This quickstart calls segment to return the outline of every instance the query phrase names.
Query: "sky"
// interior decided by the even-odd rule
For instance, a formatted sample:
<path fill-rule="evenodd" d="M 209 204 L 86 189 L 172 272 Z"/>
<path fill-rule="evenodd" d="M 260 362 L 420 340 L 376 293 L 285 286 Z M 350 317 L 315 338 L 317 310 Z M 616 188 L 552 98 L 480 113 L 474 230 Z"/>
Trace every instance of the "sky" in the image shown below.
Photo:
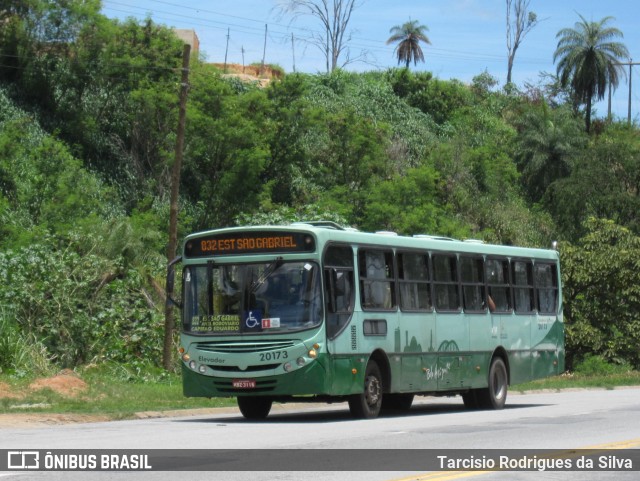
<path fill-rule="evenodd" d="M 414 19 L 428 27 L 427 35 L 432 44 L 422 46 L 426 61 L 410 68 L 415 71 L 429 71 L 442 80 L 455 79 L 468 83 L 477 75 L 486 71 L 504 85 L 507 72 L 506 19 L 506 0 L 357 0 L 357 6 L 352 15 L 348 28 L 350 57 L 357 60 L 345 66 L 345 70 L 356 71 L 384 70 L 398 65 L 393 45 L 385 45 L 392 27 Z M 284 16 L 277 5 L 284 0 L 103 0 L 103 14 L 112 18 L 124 19 L 130 17 L 142 20 L 149 16 L 158 23 L 177 28 L 195 29 L 200 42 L 200 52 L 208 62 L 223 63 L 226 55 L 228 63 L 248 64 L 262 61 L 264 51 L 266 63 L 278 64 L 287 72 L 295 71 L 313 73 L 326 71 L 324 55 L 309 41 L 313 34 L 321 32 L 321 26 L 316 18 Z M 540 85 L 542 72 L 556 74 L 553 54 L 557 46 L 556 34 L 563 28 L 573 28 L 582 15 L 587 21 L 599 21 L 607 16 L 614 17 L 608 24 L 624 32 L 621 41 L 627 46 L 632 60 L 640 62 L 640 0 L 530 0 L 529 10 L 536 13 L 539 23 L 526 36 L 516 54 L 512 79 L 521 90 L 527 84 Z M 629 69 L 628 65 L 612 100 L 612 114 L 620 119 L 627 120 L 629 100 Z M 631 118 L 637 123 L 640 118 L 640 65 L 632 67 Z M 595 104 L 597 117 L 607 116 L 607 100 Z"/>

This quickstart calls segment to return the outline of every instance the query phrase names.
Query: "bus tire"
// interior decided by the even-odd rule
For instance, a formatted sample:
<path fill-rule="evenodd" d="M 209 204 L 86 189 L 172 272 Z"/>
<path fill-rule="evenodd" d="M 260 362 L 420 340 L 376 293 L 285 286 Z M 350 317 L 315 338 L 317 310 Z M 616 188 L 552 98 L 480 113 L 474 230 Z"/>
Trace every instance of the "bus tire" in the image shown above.
<path fill-rule="evenodd" d="M 384 388 L 380 369 L 375 361 L 369 361 L 366 368 L 364 380 L 363 392 L 350 396 L 348 401 L 351 414 L 354 418 L 363 419 L 369 419 L 376 418 L 379 414 L 382 406 L 383 392 Z"/>
<path fill-rule="evenodd" d="M 491 409 L 498 410 L 503 408 L 506 402 L 508 387 L 508 376 L 506 367 L 504 361 L 499 357 L 495 357 L 492 361 L 489 371 L 488 382 L 488 387 L 477 391 L 479 407 L 486 409 Z"/>
<path fill-rule="evenodd" d="M 411 407 L 412 403 L 414 399 L 414 394 L 400 393 L 395 393 L 393 394 L 385 394 L 383 398 L 382 405 L 382 410 L 408 411 Z"/>
<path fill-rule="evenodd" d="M 237 398 L 237 403 L 241 413 L 247 419 L 256 420 L 265 419 L 268 415 L 271 409 L 273 402 L 271 398 L 265 397 L 255 397 L 241 396 Z"/>

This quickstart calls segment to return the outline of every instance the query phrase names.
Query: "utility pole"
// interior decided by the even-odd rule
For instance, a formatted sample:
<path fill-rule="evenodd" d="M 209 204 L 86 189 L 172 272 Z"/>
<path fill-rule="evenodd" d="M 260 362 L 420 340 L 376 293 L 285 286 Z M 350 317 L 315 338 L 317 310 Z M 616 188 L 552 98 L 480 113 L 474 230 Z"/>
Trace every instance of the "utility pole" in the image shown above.
<path fill-rule="evenodd" d="M 631 125 L 631 110 L 632 88 L 632 66 L 634 65 L 632 60 L 630 57 L 629 62 L 629 84 L 628 105 L 628 125 Z"/>
<path fill-rule="evenodd" d="M 293 70 L 294 74 L 296 72 L 295 61 L 295 53 L 294 40 L 294 36 L 292 32 L 291 37 L 292 50 L 293 64 Z"/>
<path fill-rule="evenodd" d="M 630 61 L 625 63 L 623 62 L 616 63 L 616 65 L 625 66 L 629 66 L 629 79 L 628 102 L 628 117 L 627 115 L 628 124 L 631 125 L 631 115 L 632 93 L 632 67 L 635 66 L 640 65 L 640 62 L 635 62 L 635 64 L 631 58 L 628 60 Z M 610 93 L 609 102 L 609 116 L 611 109 L 611 95 Z"/>
<path fill-rule="evenodd" d="M 191 46 L 185 43 L 183 50 L 181 84 L 179 103 L 179 114 L 175 152 L 175 157 L 171 177 L 170 217 L 169 224 L 169 242 L 167 250 L 167 258 L 169 263 L 176 257 L 177 243 L 178 199 L 184 141 L 189 73 L 189 66 Z M 163 347 L 163 366 L 165 370 L 170 370 L 172 366 L 172 355 L 173 335 L 175 324 L 173 307 L 169 301 L 174 293 L 168 289 L 165 310 L 164 340 Z"/>
<path fill-rule="evenodd" d="M 242 60 L 242 72 L 244 75 L 245 71 L 245 60 L 244 53 L 245 55 L 245 50 L 243 46 L 241 46 Z"/>
<path fill-rule="evenodd" d="M 264 71 L 266 53 L 267 37 L 267 29 L 268 25 L 266 23 L 265 26 L 265 33 L 264 44 L 262 62 L 260 71 L 259 76 L 262 76 Z"/>
<path fill-rule="evenodd" d="M 230 32 L 230 28 L 228 28 L 228 32 L 226 38 L 225 61 L 224 59 L 224 73 L 227 73 L 227 58 L 229 42 Z"/>
<path fill-rule="evenodd" d="M 608 96 L 608 111 L 607 118 L 608 122 L 611 122 L 612 118 L 612 114 L 611 110 L 612 106 L 612 87 L 611 83 L 609 83 Z"/>

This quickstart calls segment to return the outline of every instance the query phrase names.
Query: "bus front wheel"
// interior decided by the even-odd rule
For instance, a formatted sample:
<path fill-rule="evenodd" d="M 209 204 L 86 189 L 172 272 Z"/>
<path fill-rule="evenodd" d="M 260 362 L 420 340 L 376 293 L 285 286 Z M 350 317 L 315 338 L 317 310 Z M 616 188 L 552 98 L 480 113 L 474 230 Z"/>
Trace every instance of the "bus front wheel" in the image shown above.
<path fill-rule="evenodd" d="M 257 420 L 266 418 L 271 410 L 273 400 L 267 397 L 246 397 L 242 396 L 237 398 L 237 404 L 243 416 L 247 419 Z"/>
<path fill-rule="evenodd" d="M 365 419 L 369 419 L 377 417 L 381 410 L 383 394 L 383 384 L 380 369 L 375 361 L 370 361 L 367 365 L 365 373 L 363 392 L 349 397 L 349 406 L 351 414 L 356 418 Z"/>

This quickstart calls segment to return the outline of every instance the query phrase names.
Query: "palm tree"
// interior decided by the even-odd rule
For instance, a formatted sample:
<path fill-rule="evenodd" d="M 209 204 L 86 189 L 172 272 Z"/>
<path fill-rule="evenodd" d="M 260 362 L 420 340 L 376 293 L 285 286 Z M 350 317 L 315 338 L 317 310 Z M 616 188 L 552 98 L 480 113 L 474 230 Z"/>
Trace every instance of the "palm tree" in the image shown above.
<path fill-rule="evenodd" d="M 606 26 L 613 17 L 606 17 L 598 22 L 589 22 L 579 14 L 582 22 L 576 22 L 574 29 L 569 28 L 561 29 L 555 37 L 559 39 L 554 56 L 554 63 L 558 60 L 557 72 L 560 77 L 560 82 L 563 87 L 571 87 L 578 102 L 586 104 L 586 132 L 590 131 L 592 101 L 595 96 L 599 101 L 604 98 L 607 86 L 617 87 L 622 68 L 618 60 L 629 57 L 629 53 L 625 45 L 612 39 L 624 36 L 619 29 Z"/>
<path fill-rule="evenodd" d="M 391 36 L 385 44 L 398 43 L 394 52 L 397 56 L 398 60 L 398 64 L 404 62 L 407 69 L 411 61 L 416 65 L 418 60 L 424 62 L 424 55 L 419 43 L 423 42 L 430 45 L 431 43 L 429 39 L 424 32 L 428 31 L 428 27 L 424 25 L 419 25 L 417 20 L 410 21 L 400 26 L 395 26 L 390 29 Z"/>
<path fill-rule="evenodd" d="M 522 180 L 532 201 L 539 202 L 543 200 L 551 184 L 570 175 L 572 170 L 573 160 L 582 149 L 587 137 L 580 126 L 579 120 L 574 117 L 568 109 L 550 109 L 544 101 L 541 108 L 533 108 L 524 112 L 518 122 L 520 133 L 517 144 L 518 163 L 522 171 Z"/>

